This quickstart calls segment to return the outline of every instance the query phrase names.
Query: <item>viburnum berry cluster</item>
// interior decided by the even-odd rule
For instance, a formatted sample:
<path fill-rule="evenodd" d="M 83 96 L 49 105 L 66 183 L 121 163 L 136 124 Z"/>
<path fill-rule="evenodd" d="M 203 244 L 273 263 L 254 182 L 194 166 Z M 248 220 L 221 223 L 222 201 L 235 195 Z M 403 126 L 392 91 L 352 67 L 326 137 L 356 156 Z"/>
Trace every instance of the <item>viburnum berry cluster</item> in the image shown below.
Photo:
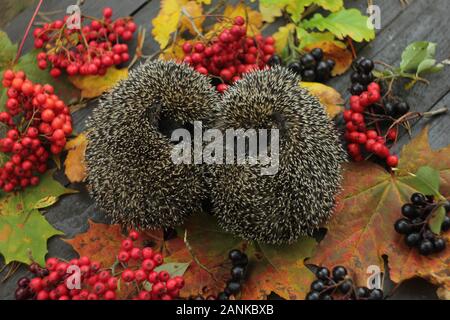
<path fill-rule="evenodd" d="M 241 79 L 242 74 L 257 69 L 263 69 L 271 58 L 275 52 L 275 41 L 273 37 L 264 37 L 260 34 L 253 37 L 247 35 L 247 28 L 243 17 L 239 16 L 234 18 L 232 26 L 223 30 L 216 36 L 207 42 L 185 42 L 182 48 L 185 54 L 184 58 L 184 62 L 190 64 L 200 73 L 208 75 L 217 80 L 217 91 L 222 92 L 227 90 L 229 84 Z"/>
<path fill-rule="evenodd" d="M 23 189 L 30 185 L 35 187 L 39 182 L 39 175 L 47 172 L 47 161 L 50 155 L 61 153 L 66 143 L 66 138 L 72 134 L 72 120 L 69 109 L 65 104 L 54 92 L 54 88 L 48 84 L 35 84 L 28 79 L 23 71 L 15 72 L 9 69 L 4 72 L 2 84 L 7 90 L 6 111 L 0 113 L 0 122 L 8 127 L 6 134 L 0 141 L 0 151 L 11 156 L 0 169 L 0 186 L 6 192 Z"/>
<path fill-rule="evenodd" d="M 156 252 L 150 247 L 136 247 L 134 242 L 140 238 L 139 232 L 131 231 L 126 239 L 122 241 L 120 251 L 117 258 L 120 263 L 115 269 L 104 268 L 98 261 L 91 261 L 89 257 L 83 256 L 78 259 L 73 259 L 68 262 L 53 257 L 46 260 L 46 265 L 43 269 L 36 263 L 32 263 L 28 269 L 36 276 L 32 279 L 25 277 L 18 280 L 15 296 L 17 300 L 33 299 L 38 300 L 117 300 L 119 292 L 119 287 L 124 288 L 124 283 L 120 286 L 120 282 L 124 282 L 127 287 L 132 289 L 129 298 L 135 300 L 167 300 L 178 299 L 180 290 L 184 287 L 184 279 L 180 276 L 171 277 L 167 271 L 163 270 L 157 271 L 157 267 L 163 264 L 164 259 L 161 253 Z M 73 266 L 79 267 L 81 288 L 73 288 Z"/>
<path fill-rule="evenodd" d="M 349 153 L 355 161 L 360 161 L 364 160 L 363 152 L 376 155 L 381 159 L 384 159 L 388 167 L 396 167 L 398 164 L 398 156 L 391 154 L 386 142 L 397 140 L 397 128 L 390 128 L 385 136 L 381 134 L 379 127 L 375 127 L 375 129 L 368 129 L 365 114 L 371 106 L 380 102 L 381 100 L 380 86 L 375 82 L 368 84 L 367 91 L 363 91 L 360 95 L 353 95 L 350 99 L 350 109 L 344 111 L 343 116 L 346 123 L 345 139 L 348 142 L 347 149 Z"/>
<path fill-rule="evenodd" d="M 80 74 L 81 75 L 104 75 L 109 67 L 128 61 L 130 57 L 127 44 L 123 43 L 132 39 L 137 26 L 133 21 L 131 17 L 119 18 L 112 22 L 113 11 L 109 6 L 103 9 L 103 19 L 96 19 L 92 17 L 82 17 L 83 20 L 89 19 L 90 23 L 85 25 L 80 29 L 70 28 L 68 25 L 68 16 L 65 16 L 63 20 L 57 20 L 50 23 L 46 23 L 41 27 L 34 29 L 33 33 L 35 38 L 34 44 L 35 48 L 44 50 L 37 55 L 37 62 L 40 69 L 46 69 L 50 63 L 51 68 L 50 73 L 55 78 L 61 75 L 64 69 L 69 76 Z"/>
<path fill-rule="evenodd" d="M 403 205 L 401 210 L 403 217 L 396 221 L 394 225 L 396 232 L 405 236 L 404 241 L 407 246 L 418 249 L 419 254 L 426 256 L 434 253 L 438 253 L 444 251 L 446 247 L 446 243 L 445 239 L 431 230 L 429 224 L 433 212 L 441 206 L 443 206 L 446 212 L 446 214 L 441 226 L 441 232 L 447 232 L 450 228 L 450 219 L 449 215 L 450 211 L 450 202 L 440 203 L 436 203 L 433 196 L 426 196 L 421 193 L 415 193 L 410 196 L 411 203 L 407 203 Z"/>
<path fill-rule="evenodd" d="M 347 270 L 344 266 L 335 266 L 331 271 L 325 267 L 318 267 L 315 273 L 317 279 L 312 282 L 310 287 L 311 291 L 306 295 L 306 300 L 382 300 L 384 295 L 382 289 L 370 289 L 366 287 L 356 287 L 352 279 Z"/>

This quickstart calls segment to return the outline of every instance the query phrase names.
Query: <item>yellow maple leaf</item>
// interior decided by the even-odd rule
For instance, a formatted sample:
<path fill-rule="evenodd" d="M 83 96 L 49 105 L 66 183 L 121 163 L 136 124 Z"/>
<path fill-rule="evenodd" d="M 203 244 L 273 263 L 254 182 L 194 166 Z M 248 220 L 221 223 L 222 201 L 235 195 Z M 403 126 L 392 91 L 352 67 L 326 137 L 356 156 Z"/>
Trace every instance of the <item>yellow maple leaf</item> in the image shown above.
<path fill-rule="evenodd" d="M 288 41 L 290 33 L 294 31 L 296 27 L 293 23 L 290 23 L 286 25 L 279 28 L 277 32 L 273 34 L 273 38 L 274 38 L 276 42 L 275 41 L 276 52 L 280 55 L 281 55 L 283 50 L 288 46 Z"/>
<path fill-rule="evenodd" d="M 203 9 L 202 5 L 194 1 L 189 1 L 182 5 L 181 10 L 182 14 L 180 24 L 180 33 L 181 33 L 187 30 L 194 36 L 198 35 L 198 32 L 202 32 L 202 25 L 205 19 L 205 16 L 203 16 Z"/>
<path fill-rule="evenodd" d="M 68 152 L 65 162 L 65 173 L 70 182 L 82 182 L 86 176 L 85 155 L 87 144 L 87 139 L 85 134 L 81 133 L 75 138 L 67 142 L 65 148 Z"/>
<path fill-rule="evenodd" d="M 300 85 L 308 90 L 312 95 L 316 96 L 319 100 L 324 106 L 328 115 L 331 119 L 341 112 L 342 112 L 343 108 L 344 100 L 338 91 L 333 88 L 320 83 L 314 82 L 301 82 Z"/>
<path fill-rule="evenodd" d="M 128 78 L 128 68 L 119 69 L 112 67 L 107 70 L 106 74 L 102 76 L 96 75 L 80 76 L 80 75 L 68 77 L 69 81 L 76 87 L 81 90 L 81 96 L 84 98 L 93 98 L 99 96 L 108 90 L 116 85 L 119 81 Z"/>
<path fill-rule="evenodd" d="M 152 21 L 153 28 L 152 31 L 155 41 L 159 43 L 161 49 L 166 48 L 170 41 L 171 35 L 179 29 L 180 34 L 187 29 L 191 34 L 196 35 L 197 31 L 202 32 L 202 24 L 205 18 L 203 14 L 202 2 L 206 3 L 210 1 L 166 0 L 162 0 L 160 10 L 157 16 Z M 193 25 L 193 23 L 197 29 L 196 31 Z"/>
<path fill-rule="evenodd" d="M 170 37 L 172 33 L 176 31 L 179 25 L 180 20 L 181 16 L 181 7 L 187 2 L 184 0 L 161 0 L 161 8 L 158 14 L 152 21 L 153 28 L 152 31 L 155 41 L 159 43 L 161 49 L 165 48 L 169 42 Z"/>
<path fill-rule="evenodd" d="M 234 6 L 230 4 L 226 6 L 223 14 L 227 19 L 218 23 L 214 25 L 211 32 L 214 33 L 225 28 L 230 26 L 230 22 L 236 17 L 239 16 L 243 17 L 246 21 L 247 27 L 248 28 L 247 33 L 250 36 L 258 35 L 263 24 L 262 14 L 259 11 L 253 10 L 241 2 Z"/>

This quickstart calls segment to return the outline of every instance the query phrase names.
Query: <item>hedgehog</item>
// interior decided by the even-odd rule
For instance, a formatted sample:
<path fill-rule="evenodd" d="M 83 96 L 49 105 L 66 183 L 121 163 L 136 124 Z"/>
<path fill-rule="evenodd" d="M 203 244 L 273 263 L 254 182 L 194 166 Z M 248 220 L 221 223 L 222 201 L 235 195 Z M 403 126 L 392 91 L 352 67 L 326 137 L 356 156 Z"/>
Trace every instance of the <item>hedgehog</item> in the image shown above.
<path fill-rule="evenodd" d="M 90 194 L 98 206 L 112 221 L 126 227 L 141 229 L 168 228 L 182 224 L 187 216 L 201 208 L 205 193 L 205 183 L 201 167 L 193 164 L 174 164 L 171 157 L 173 145 L 163 127 L 168 122 L 174 125 L 190 125 L 194 121 L 208 120 L 219 102 L 218 93 L 211 85 L 208 78 L 200 74 L 187 65 L 158 60 L 143 64 L 130 73 L 128 79 L 122 81 L 102 97 L 87 123 L 87 131 L 88 145 L 86 151 L 87 183 Z"/>
<path fill-rule="evenodd" d="M 228 128 L 259 129 L 279 129 L 279 164 L 278 173 L 271 175 L 260 175 L 261 164 L 225 165 L 208 166 L 208 185 L 213 213 L 222 229 L 245 239 L 270 244 L 294 243 L 300 236 L 310 235 L 329 218 L 335 205 L 335 196 L 340 190 L 343 164 L 347 159 L 334 124 L 317 98 L 309 94 L 307 90 L 299 86 L 300 78 L 289 70 L 281 66 L 250 73 L 234 85 L 223 95 L 218 110 L 216 125 L 222 132 Z"/>

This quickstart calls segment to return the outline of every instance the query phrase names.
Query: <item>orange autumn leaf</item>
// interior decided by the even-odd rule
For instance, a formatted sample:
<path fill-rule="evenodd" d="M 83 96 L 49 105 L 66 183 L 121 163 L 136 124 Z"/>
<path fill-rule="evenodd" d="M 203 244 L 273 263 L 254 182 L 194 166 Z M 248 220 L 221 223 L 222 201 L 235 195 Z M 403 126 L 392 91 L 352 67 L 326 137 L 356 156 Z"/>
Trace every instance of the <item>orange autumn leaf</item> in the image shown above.
<path fill-rule="evenodd" d="M 335 43 L 331 41 L 320 41 L 322 42 L 317 42 L 309 45 L 304 48 L 305 51 L 310 51 L 314 48 L 320 48 L 323 50 L 325 59 L 330 59 L 335 60 L 336 64 L 332 71 L 332 75 L 335 76 L 340 75 L 346 72 L 350 67 L 352 63 L 353 59 L 352 54 L 347 48 L 343 48 L 339 46 Z"/>
<path fill-rule="evenodd" d="M 450 278 L 448 274 L 448 267 L 450 263 L 450 250 L 424 257 L 419 254 L 416 248 L 408 248 L 404 242 L 404 237 L 395 232 L 393 225 L 401 216 L 401 206 L 408 201 L 411 194 L 418 191 L 412 182 L 408 172 L 414 173 L 422 166 L 430 166 L 439 171 L 441 183 L 440 192 L 446 195 L 450 194 L 450 146 L 435 151 L 431 149 L 428 143 L 428 130 L 426 129 L 402 149 L 397 175 L 389 174 L 385 169 L 378 165 L 370 162 L 350 163 L 346 166 L 342 192 L 339 196 L 336 212 L 327 226 L 328 230 L 327 234 L 318 247 L 315 255 L 309 262 L 330 267 L 340 264 L 345 265 L 355 273 L 357 285 L 366 285 L 367 275 L 367 268 L 372 265 L 379 266 L 383 270 L 383 256 L 387 255 L 390 277 L 396 283 L 415 277 L 421 277 L 441 287 L 440 292 L 441 296 L 445 296 L 445 292 L 450 288 Z M 448 232 L 444 236 L 448 243 L 450 236 Z"/>
<path fill-rule="evenodd" d="M 86 176 L 85 152 L 87 145 L 87 137 L 82 133 L 75 138 L 66 143 L 65 149 L 68 153 L 65 162 L 65 173 L 70 182 L 82 182 Z"/>

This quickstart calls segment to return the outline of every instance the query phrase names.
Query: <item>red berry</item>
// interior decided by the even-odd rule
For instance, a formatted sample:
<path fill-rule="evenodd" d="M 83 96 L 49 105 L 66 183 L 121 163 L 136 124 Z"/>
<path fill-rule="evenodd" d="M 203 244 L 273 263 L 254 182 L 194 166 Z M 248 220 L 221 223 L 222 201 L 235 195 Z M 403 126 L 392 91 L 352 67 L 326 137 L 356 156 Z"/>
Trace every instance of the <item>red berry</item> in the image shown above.
<path fill-rule="evenodd" d="M 397 167 L 398 163 L 398 157 L 395 155 L 391 155 L 387 157 L 386 162 L 389 167 L 394 168 L 392 167 Z"/>
<path fill-rule="evenodd" d="M 149 247 L 145 247 L 142 249 L 142 253 L 143 259 L 151 259 L 153 256 L 153 249 Z"/>
<path fill-rule="evenodd" d="M 103 10 L 103 16 L 106 18 L 111 18 L 113 13 L 113 12 L 112 8 L 108 7 L 105 7 Z"/>
<path fill-rule="evenodd" d="M 237 16 L 236 18 L 235 16 L 234 23 L 236 25 L 241 26 L 245 24 L 245 19 L 241 16 Z"/>
<path fill-rule="evenodd" d="M 156 266 L 155 262 L 151 259 L 146 259 L 142 262 L 141 267 L 141 268 L 147 272 L 148 272 L 152 271 L 155 267 Z"/>
<path fill-rule="evenodd" d="M 140 270 L 135 271 L 135 278 L 137 282 L 142 282 L 147 279 L 147 275 L 144 270 L 138 269 Z"/>
<path fill-rule="evenodd" d="M 166 271 L 164 270 L 159 272 L 158 277 L 160 281 L 165 282 L 169 280 L 170 278 L 170 274 Z"/>
<path fill-rule="evenodd" d="M 368 130 L 366 133 L 368 139 L 376 139 L 378 136 L 377 132 L 374 130 Z"/>
<path fill-rule="evenodd" d="M 134 247 L 133 243 L 131 239 L 126 239 L 124 240 L 123 240 L 121 244 L 121 248 L 124 250 L 129 251 Z"/>
<path fill-rule="evenodd" d="M 120 251 L 118 255 L 118 260 L 122 262 L 124 262 L 124 263 L 129 261 L 130 257 L 129 253 L 126 251 Z"/>
<path fill-rule="evenodd" d="M 129 238 L 134 241 L 138 240 L 139 236 L 139 233 L 137 231 L 133 230 L 129 232 Z"/>
<path fill-rule="evenodd" d="M 121 277 L 125 282 L 130 282 L 134 280 L 135 279 L 135 275 L 133 271 L 129 269 L 125 269 L 122 274 Z"/>

